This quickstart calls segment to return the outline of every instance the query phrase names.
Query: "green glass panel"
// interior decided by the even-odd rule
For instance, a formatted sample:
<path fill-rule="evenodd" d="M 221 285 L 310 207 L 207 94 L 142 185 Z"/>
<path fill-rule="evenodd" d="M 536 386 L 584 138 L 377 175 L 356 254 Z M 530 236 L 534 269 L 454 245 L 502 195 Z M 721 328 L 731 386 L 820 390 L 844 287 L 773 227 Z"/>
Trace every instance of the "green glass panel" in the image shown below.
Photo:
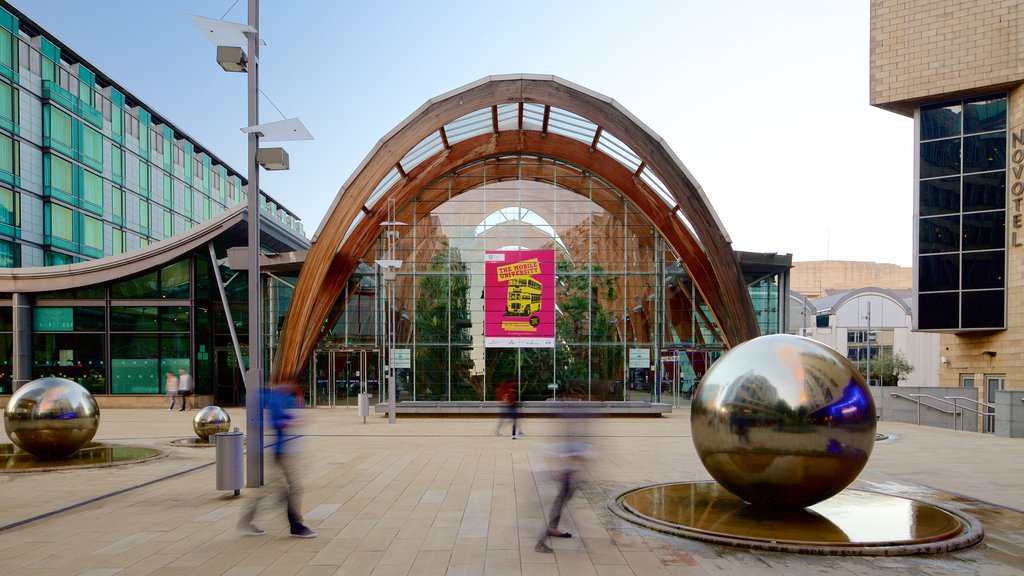
<path fill-rule="evenodd" d="M 37 332 L 70 332 L 74 330 L 74 312 L 72 307 L 37 307 L 33 309 L 33 330 Z"/>
<path fill-rule="evenodd" d="M 51 105 L 44 105 L 44 146 L 50 146 L 56 148 L 69 155 L 73 154 L 73 146 L 74 142 L 72 117 L 67 113 L 60 109 Z"/>
<path fill-rule="evenodd" d="M 116 283 L 111 286 L 111 298 L 118 299 L 141 298 L 159 298 L 159 293 L 157 279 L 156 271 Z"/>
<path fill-rule="evenodd" d="M 82 193 L 83 207 L 102 215 L 103 211 L 103 179 L 98 175 L 88 171 L 83 171 L 83 184 Z"/>
<path fill-rule="evenodd" d="M 123 184 L 124 178 L 124 150 L 116 146 L 112 146 L 111 163 L 111 177 L 114 182 L 118 184 Z"/>
<path fill-rule="evenodd" d="M 142 196 L 146 197 L 150 197 L 151 183 L 151 166 L 144 160 L 140 160 L 139 181 L 139 189 Z"/>
<path fill-rule="evenodd" d="M 140 202 L 140 225 L 143 229 L 148 230 L 151 226 L 151 208 L 149 203 L 144 200 Z"/>
<path fill-rule="evenodd" d="M 100 171 L 104 169 L 103 162 L 103 139 L 101 133 L 88 126 L 82 125 L 82 161 L 86 164 Z"/>
<path fill-rule="evenodd" d="M 159 336 L 155 334 L 149 335 L 127 334 L 112 334 L 111 339 L 111 393 L 118 394 L 160 393 L 161 384 Z"/>
<path fill-rule="evenodd" d="M 188 306 L 172 306 L 168 307 L 161 307 L 159 310 L 159 326 L 161 331 L 168 332 L 186 332 L 190 331 L 190 315 Z"/>
<path fill-rule="evenodd" d="M 0 268 L 15 268 L 20 267 L 20 245 L 4 240 L 0 240 Z"/>
<path fill-rule="evenodd" d="M 69 242 L 73 242 L 74 238 L 73 223 L 73 212 L 68 208 L 56 204 L 48 203 L 45 205 L 49 214 L 49 228 L 47 232 L 49 236 Z"/>
<path fill-rule="evenodd" d="M 18 226 L 18 213 L 16 200 L 18 194 L 12 190 L 4 188 L 0 188 L 0 223 L 12 226 Z"/>
<path fill-rule="evenodd" d="M 111 330 L 118 332 L 148 332 L 157 331 L 159 326 L 158 319 L 158 308 L 151 306 L 136 306 L 130 307 L 114 306 L 110 308 L 111 320 Z"/>
<path fill-rule="evenodd" d="M 101 220 L 86 215 L 82 215 L 82 240 L 83 248 L 90 248 L 96 250 L 102 251 L 104 246 L 103 223 Z"/>
<path fill-rule="evenodd" d="M 44 174 L 48 179 L 48 183 L 44 182 L 45 186 L 44 193 L 71 202 L 73 201 L 73 167 L 71 163 L 56 155 L 48 154 L 44 156 Z"/>
<path fill-rule="evenodd" d="M 124 192 L 121 188 L 115 186 L 112 189 L 111 200 L 112 198 L 111 207 L 111 214 L 114 219 L 124 219 L 124 201 L 125 197 Z"/>
<path fill-rule="evenodd" d="M 160 294 L 162 298 L 188 298 L 190 281 L 189 270 L 189 261 L 186 259 L 173 263 L 160 270 Z"/>

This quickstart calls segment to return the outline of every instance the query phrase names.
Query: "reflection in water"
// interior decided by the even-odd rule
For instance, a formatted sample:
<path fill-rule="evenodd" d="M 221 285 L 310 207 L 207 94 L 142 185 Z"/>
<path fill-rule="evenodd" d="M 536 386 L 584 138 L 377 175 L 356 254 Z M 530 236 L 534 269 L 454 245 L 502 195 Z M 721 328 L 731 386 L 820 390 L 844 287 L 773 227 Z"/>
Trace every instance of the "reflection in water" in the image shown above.
<path fill-rule="evenodd" d="M 941 541 L 960 536 L 964 531 L 961 521 L 949 512 L 922 502 L 886 495 L 855 490 L 847 490 L 810 508 L 802 509 L 775 509 L 746 503 L 714 482 L 668 484 L 638 489 L 621 497 L 621 506 L 629 512 L 658 524 L 679 528 L 687 532 L 723 536 L 735 539 L 827 546 L 863 545 L 893 545 Z"/>
<path fill-rule="evenodd" d="M 12 444 L 0 444 L 0 471 L 22 471 L 71 468 L 89 466 L 110 465 L 148 459 L 161 455 L 161 451 L 150 448 L 123 446 L 109 446 L 99 443 L 91 442 L 80 450 L 67 457 L 58 459 L 49 459 L 39 458 L 19 449 Z"/>

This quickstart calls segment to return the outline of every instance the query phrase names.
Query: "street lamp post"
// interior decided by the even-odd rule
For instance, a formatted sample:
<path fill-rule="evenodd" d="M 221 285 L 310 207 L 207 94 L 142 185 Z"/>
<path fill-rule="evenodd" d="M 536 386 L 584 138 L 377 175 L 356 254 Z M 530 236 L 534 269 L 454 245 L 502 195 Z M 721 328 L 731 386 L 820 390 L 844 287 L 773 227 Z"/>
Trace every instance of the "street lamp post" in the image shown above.
<path fill-rule="evenodd" d="M 259 168 L 257 161 L 260 133 L 252 130 L 248 135 L 248 186 L 247 190 L 248 210 L 248 236 L 249 258 L 248 283 L 249 369 L 246 380 L 246 411 L 247 433 L 246 479 L 249 488 L 262 486 L 264 469 L 263 459 L 262 362 L 262 302 L 260 280 L 260 255 Z M 248 0 L 248 26 L 253 29 L 246 34 L 248 41 L 248 63 L 247 67 L 248 103 L 247 127 L 259 125 L 258 97 L 259 61 L 259 0 Z"/>

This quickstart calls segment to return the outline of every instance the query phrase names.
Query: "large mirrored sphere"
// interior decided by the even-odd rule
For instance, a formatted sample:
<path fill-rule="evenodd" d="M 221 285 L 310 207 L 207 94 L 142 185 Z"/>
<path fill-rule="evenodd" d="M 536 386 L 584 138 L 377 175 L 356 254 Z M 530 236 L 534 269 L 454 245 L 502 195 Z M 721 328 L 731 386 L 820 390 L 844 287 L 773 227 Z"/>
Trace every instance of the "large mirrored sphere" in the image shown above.
<path fill-rule="evenodd" d="M 71 455 L 93 438 L 99 426 L 100 414 L 98 404 L 90 392 L 75 382 L 60 378 L 42 378 L 30 382 L 20 387 L 11 397 L 4 410 L 4 424 L 6 434 L 15 445 L 39 458 L 57 459 Z"/>
<path fill-rule="evenodd" d="M 193 418 L 193 427 L 196 434 L 203 442 L 210 442 L 209 437 L 214 434 L 229 431 L 231 419 L 228 413 L 223 409 L 217 406 L 207 406 L 200 410 Z"/>
<path fill-rule="evenodd" d="M 691 420 L 692 438 L 700 459 L 713 478 L 730 492 L 753 504 L 782 508 L 807 507 L 835 495 L 852 482 L 864 467 L 875 443 L 876 418 L 872 397 L 860 374 L 846 358 L 828 346 L 806 338 L 787 335 L 769 335 L 740 344 L 717 360 L 701 381 L 692 404 Z"/>

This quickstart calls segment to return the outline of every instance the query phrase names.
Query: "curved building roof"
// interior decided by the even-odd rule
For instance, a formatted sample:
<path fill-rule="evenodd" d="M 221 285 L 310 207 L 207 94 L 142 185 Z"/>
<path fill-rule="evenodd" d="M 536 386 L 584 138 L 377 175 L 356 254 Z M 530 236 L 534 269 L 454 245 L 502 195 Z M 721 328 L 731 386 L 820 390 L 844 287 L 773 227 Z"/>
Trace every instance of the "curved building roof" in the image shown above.
<path fill-rule="evenodd" d="M 272 378 L 294 379 L 319 340 L 330 311 L 361 256 L 369 249 L 387 216 L 389 199 L 400 209 L 429 184 L 451 171 L 483 159 L 519 154 L 549 158 L 583 168 L 606 181 L 636 205 L 673 247 L 708 305 L 726 343 L 734 345 L 759 334 L 754 314 L 729 238 L 699 184 L 661 138 L 612 99 L 553 76 L 511 75 L 488 77 L 431 99 L 381 139 L 341 188 L 316 233 L 293 296 Z"/>

